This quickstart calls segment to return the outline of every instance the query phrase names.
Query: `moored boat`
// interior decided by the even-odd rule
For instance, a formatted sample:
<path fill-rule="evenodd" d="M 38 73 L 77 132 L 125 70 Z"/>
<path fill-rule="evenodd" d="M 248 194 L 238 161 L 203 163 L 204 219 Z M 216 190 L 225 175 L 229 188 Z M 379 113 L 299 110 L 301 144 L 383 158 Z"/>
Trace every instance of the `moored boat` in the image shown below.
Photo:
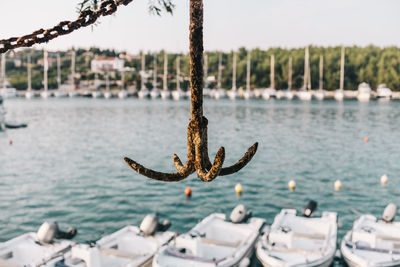
<path fill-rule="evenodd" d="M 68 232 L 64 232 L 60 231 L 57 224 L 45 222 L 39 229 L 37 233 L 32 232 L 22 235 L 0 244 L 0 266 L 14 267 L 17 266 L 39 266 L 56 267 L 58 263 L 62 262 L 65 256 L 76 243 L 68 240 L 75 236 L 76 230 L 72 229 Z M 55 239 L 62 239 L 56 241 Z"/>
<path fill-rule="evenodd" d="M 65 262 L 66 266 L 73 267 L 94 267 L 123 266 L 135 267 L 142 266 L 150 266 L 154 255 L 160 247 L 169 243 L 175 236 L 175 232 L 166 231 L 170 224 L 167 220 L 159 224 L 158 216 L 154 214 L 146 216 L 139 227 L 129 225 L 109 235 L 105 236 L 93 244 L 89 245 L 83 244 L 75 246 L 71 249 L 71 253 L 66 257 Z"/>
<path fill-rule="evenodd" d="M 357 99 L 361 102 L 369 101 L 371 96 L 371 88 L 368 83 L 363 82 L 358 86 L 358 90 Z"/>
<path fill-rule="evenodd" d="M 381 221 L 372 215 L 362 215 L 354 223 L 351 231 L 347 232 L 341 243 L 341 252 L 344 259 L 350 267 L 362 266 L 375 267 L 381 267 L 400 266 L 400 222 L 393 222 L 398 208 L 392 203 L 385 208 Z"/>
<path fill-rule="evenodd" d="M 153 262 L 153 267 L 170 266 L 248 266 L 252 254 L 261 229 L 266 220 L 259 218 L 250 218 L 251 214 L 243 205 L 239 205 L 232 211 L 229 222 L 226 218 L 225 214 L 218 213 L 214 213 L 210 215 L 197 224 L 193 229 L 186 233 L 179 236 L 167 246 L 163 247 L 154 257 Z"/>
<path fill-rule="evenodd" d="M 379 84 L 377 90 L 377 98 L 384 99 L 391 99 L 392 95 L 392 90 L 389 88 L 388 88 L 386 84 Z"/>
<path fill-rule="evenodd" d="M 266 228 L 262 236 L 258 242 L 256 252 L 257 257 L 264 266 L 280 266 L 284 267 L 295 266 L 300 266 L 304 267 L 313 266 L 324 266 L 328 267 L 332 264 L 336 250 L 337 228 L 337 214 L 334 212 L 323 212 L 321 217 L 311 217 L 317 205 L 315 201 L 310 201 L 304 210 L 302 216 L 298 216 L 295 209 L 282 209 L 280 213 L 276 216 L 272 225 L 270 228 Z"/>

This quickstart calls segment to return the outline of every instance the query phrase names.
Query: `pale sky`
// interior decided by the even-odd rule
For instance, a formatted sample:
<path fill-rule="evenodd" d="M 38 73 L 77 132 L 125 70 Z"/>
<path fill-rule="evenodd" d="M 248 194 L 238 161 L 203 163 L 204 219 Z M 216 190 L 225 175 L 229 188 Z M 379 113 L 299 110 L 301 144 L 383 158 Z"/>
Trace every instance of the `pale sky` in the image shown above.
<path fill-rule="evenodd" d="M 400 9 L 400 0 L 204 0 L 204 42 L 206 50 L 219 50 L 228 51 L 242 47 L 267 49 L 271 47 L 299 47 L 312 44 L 322 46 L 349 45 L 367 45 L 372 44 L 380 46 L 400 45 L 400 17 L 398 13 Z M 170 52 L 188 52 L 189 0 L 174 0 L 176 7 L 173 17 L 168 14 L 158 17 L 148 13 L 148 0 L 135 0 L 128 6 L 119 7 L 116 15 L 99 19 L 101 23 L 93 28 L 81 29 L 69 35 L 57 38 L 45 45 L 49 50 L 68 49 L 73 46 L 87 48 L 93 46 L 123 50 L 135 53 L 140 50 L 151 51 L 164 49 Z M 1 5 L 0 26 L 0 39 L 27 34 L 37 29 L 51 27 L 64 20 L 73 20 L 77 18 L 76 7 L 80 0 L 0 0 Z"/>

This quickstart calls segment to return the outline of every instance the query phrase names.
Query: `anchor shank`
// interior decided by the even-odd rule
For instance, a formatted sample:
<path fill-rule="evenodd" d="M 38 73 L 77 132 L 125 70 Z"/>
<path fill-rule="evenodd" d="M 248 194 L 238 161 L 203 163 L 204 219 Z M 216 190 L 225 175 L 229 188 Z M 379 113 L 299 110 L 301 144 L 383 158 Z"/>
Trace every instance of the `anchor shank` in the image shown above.
<path fill-rule="evenodd" d="M 203 0 L 190 0 L 190 59 L 190 76 L 191 98 L 191 120 L 198 122 L 200 124 L 203 114 L 203 61 L 202 63 L 203 55 Z"/>

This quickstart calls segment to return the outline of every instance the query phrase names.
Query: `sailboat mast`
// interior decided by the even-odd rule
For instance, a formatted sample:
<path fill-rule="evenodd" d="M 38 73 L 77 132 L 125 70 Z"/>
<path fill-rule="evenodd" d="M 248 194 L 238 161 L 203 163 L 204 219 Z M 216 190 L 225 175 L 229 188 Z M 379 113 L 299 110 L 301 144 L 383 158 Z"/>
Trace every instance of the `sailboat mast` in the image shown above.
<path fill-rule="evenodd" d="M 345 49 L 346 48 L 342 47 L 341 52 L 341 59 L 340 76 L 340 90 L 343 90 L 344 88 L 344 69 L 345 53 Z"/>
<path fill-rule="evenodd" d="M 237 54 L 238 53 L 234 52 L 233 57 L 233 64 L 232 81 L 232 90 L 236 91 L 237 87 L 236 83 L 236 79 L 237 63 Z"/>
<path fill-rule="evenodd" d="M 176 90 L 179 91 L 180 89 L 180 56 L 178 56 L 177 59 L 176 65 L 177 69 L 176 82 Z"/>
<path fill-rule="evenodd" d="M 247 67 L 246 84 L 246 91 L 250 91 L 250 80 L 251 66 L 250 61 L 251 59 L 250 52 L 248 52 L 247 59 Z"/>
<path fill-rule="evenodd" d="M 1 59 L 1 71 L 0 76 L 2 83 L 2 88 L 5 88 L 6 86 L 6 73 L 5 75 L 6 67 L 6 62 L 5 53 L 3 53 Z"/>
<path fill-rule="evenodd" d="M 304 76 L 303 81 L 304 79 L 304 84 L 303 86 L 304 90 L 307 90 L 308 80 L 308 47 L 305 48 L 305 53 L 304 70 Z"/>
<path fill-rule="evenodd" d="M 319 68 L 319 89 L 322 90 L 323 88 L 323 57 L 324 56 L 320 55 Z"/>
<path fill-rule="evenodd" d="M 207 81 L 208 75 L 208 55 L 206 54 L 204 54 L 204 59 L 203 57 L 204 62 L 203 66 L 204 78 L 204 88 L 208 88 L 208 79 Z"/>
<path fill-rule="evenodd" d="M 61 85 L 61 62 L 59 53 L 57 53 L 57 82 L 58 90 L 60 89 Z"/>
<path fill-rule="evenodd" d="M 156 89 L 157 87 L 157 54 L 155 54 L 154 57 L 154 63 L 153 78 L 153 89 Z"/>
<path fill-rule="evenodd" d="M 145 71 L 145 55 L 146 54 L 142 53 L 141 62 L 142 77 L 141 78 L 141 90 L 144 90 L 145 88 L 145 83 L 144 79 Z"/>
<path fill-rule="evenodd" d="M 47 50 L 44 50 L 44 91 L 47 91 L 48 89 L 48 72 L 47 74 L 48 70 L 48 54 Z"/>
<path fill-rule="evenodd" d="M 75 80 L 75 63 L 76 53 L 73 49 L 71 59 L 71 77 L 72 75 L 71 79 L 72 87 L 74 90 Z"/>
<path fill-rule="evenodd" d="M 291 90 L 292 88 L 292 58 L 290 55 L 289 60 L 289 64 L 288 79 L 288 89 Z"/>
<path fill-rule="evenodd" d="M 166 91 L 168 90 L 167 80 L 168 72 L 168 57 L 167 53 L 164 53 L 164 66 L 163 83 L 163 90 Z"/>
<path fill-rule="evenodd" d="M 27 66 L 28 82 L 28 86 L 27 90 L 30 91 L 32 90 L 31 75 L 31 56 L 29 53 L 27 61 Z"/>
<path fill-rule="evenodd" d="M 275 62 L 274 55 L 271 55 L 270 62 L 270 88 L 275 89 L 275 78 L 274 80 L 275 74 L 275 68 L 274 66 Z"/>
<path fill-rule="evenodd" d="M 217 88 L 220 89 L 221 89 L 222 79 L 222 53 L 219 53 L 218 69 L 218 77 Z"/>

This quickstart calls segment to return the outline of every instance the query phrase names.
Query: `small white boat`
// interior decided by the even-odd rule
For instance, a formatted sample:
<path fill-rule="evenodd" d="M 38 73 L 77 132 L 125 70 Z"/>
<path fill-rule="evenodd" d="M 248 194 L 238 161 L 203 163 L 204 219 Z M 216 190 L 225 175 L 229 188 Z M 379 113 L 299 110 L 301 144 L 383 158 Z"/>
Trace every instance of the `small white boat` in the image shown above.
<path fill-rule="evenodd" d="M 0 96 L 4 98 L 13 98 L 17 96 L 17 90 L 11 86 L 6 76 L 6 55 L 4 52 L 1 56 L 0 75 L 0 81 L 2 81 L 2 83 L 0 89 Z"/>
<path fill-rule="evenodd" d="M 173 90 L 171 93 L 173 100 L 178 101 L 184 98 L 185 96 L 184 92 L 180 89 L 176 90 Z"/>
<path fill-rule="evenodd" d="M 62 89 L 59 89 L 54 92 L 54 96 L 57 98 L 66 97 L 68 97 L 68 95 L 67 91 Z"/>
<path fill-rule="evenodd" d="M 335 91 L 334 97 L 336 101 L 343 101 L 344 97 L 344 93 L 343 90 L 339 89 Z"/>
<path fill-rule="evenodd" d="M 35 97 L 35 95 L 33 91 L 32 90 L 28 90 L 27 92 L 26 90 L 25 97 L 27 99 L 31 99 Z"/>
<path fill-rule="evenodd" d="M 325 98 L 325 94 L 323 90 L 319 90 L 314 93 L 314 97 L 318 100 L 321 101 Z"/>
<path fill-rule="evenodd" d="M 171 92 L 168 90 L 162 90 L 160 94 L 161 94 L 161 98 L 162 100 L 166 100 L 171 98 Z"/>
<path fill-rule="evenodd" d="M 76 230 L 72 229 L 69 233 L 60 231 L 56 223 L 51 224 L 46 221 L 39 229 L 37 233 L 27 233 L 0 244 L 0 266 L 14 267 L 19 266 L 39 266 L 56 267 L 60 262 L 76 243 L 68 240 L 64 240 L 55 242 L 54 238 L 67 239 L 71 239 L 76 234 Z"/>
<path fill-rule="evenodd" d="M 307 267 L 322 266 L 327 267 L 332 264 L 336 251 L 337 229 L 337 214 L 334 212 L 323 212 L 321 217 L 312 218 L 311 216 L 316 207 L 317 203 L 311 200 L 303 212 L 303 216 L 297 216 L 295 209 L 284 209 L 276 216 L 270 229 L 266 228 L 263 235 L 258 242 L 256 253 L 257 257 L 264 266 L 284 267 L 297 266 Z"/>
<path fill-rule="evenodd" d="M 46 99 L 51 97 L 51 93 L 47 90 L 45 90 L 40 93 L 41 98 Z"/>
<path fill-rule="evenodd" d="M 299 99 L 303 101 L 310 101 L 312 99 L 312 95 L 310 91 L 302 90 L 300 91 L 298 91 L 297 94 L 296 94 Z"/>
<path fill-rule="evenodd" d="M 355 221 L 351 231 L 347 232 L 341 243 L 341 252 L 344 259 L 350 267 L 362 266 L 375 267 L 381 267 L 400 266 L 400 222 L 394 222 L 397 206 L 391 203 L 386 207 L 381 220 L 378 220 L 374 215 L 361 215 L 361 217 Z"/>
<path fill-rule="evenodd" d="M 79 96 L 78 92 L 74 91 L 76 90 L 72 90 L 68 92 L 68 97 L 72 98 L 75 97 Z"/>
<path fill-rule="evenodd" d="M 105 91 L 104 91 L 103 95 L 105 99 L 108 99 L 112 98 L 112 94 L 111 91 L 107 90 Z"/>
<path fill-rule="evenodd" d="M 228 91 L 227 90 L 227 95 L 229 99 L 234 100 L 239 97 L 239 95 L 237 91 L 238 90 L 232 89 Z"/>
<path fill-rule="evenodd" d="M 255 88 L 253 91 L 253 98 L 259 99 L 258 98 L 262 97 L 263 92 L 264 90 L 259 88 Z"/>
<path fill-rule="evenodd" d="M 281 99 L 285 97 L 285 92 L 282 90 L 278 90 L 276 94 L 276 98 L 279 99 Z"/>
<path fill-rule="evenodd" d="M 277 90 L 273 88 L 266 88 L 263 93 L 263 95 L 266 94 L 268 94 L 270 98 L 276 98 L 277 96 Z"/>
<path fill-rule="evenodd" d="M 110 266 L 117 267 L 128 267 L 150 266 L 154 255 L 159 248 L 169 243 L 175 236 L 175 232 L 165 231 L 170 225 L 168 221 L 162 224 L 159 223 L 157 215 L 147 215 L 139 227 L 133 226 L 127 226 L 110 235 L 104 237 L 99 240 L 93 245 L 80 245 L 74 246 L 65 261 L 66 266 L 73 267 L 106 267 Z"/>
<path fill-rule="evenodd" d="M 388 88 L 386 84 L 380 84 L 377 89 L 377 98 L 384 99 L 391 99 L 392 95 L 392 90 L 389 88 Z"/>
<path fill-rule="evenodd" d="M 2 96 L 4 98 L 15 98 L 17 95 L 17 90 L 15 88 L 7 87 L 2 87 L 4 88 L 0 88 L 0 96 Z"/>
<path fill-rule="evenodd" d="M 262 91 L 261 95 L 264 100 L 268 100 L 272 97 L 271 96 L 268 91 L 269 90 L 266 89 L 262 90 Z"/>
<path fill-rule="evenodd" d="M 153 88 L 150 93 L 150 95 L 152 99 L 156 99 L 160 97 L 160 90 L 156 88 Z"/>
<path fill-rule="evenodd" d="M 150 93 L 148 89 L 147 88 L 139 90 L 138 94 L 138 98 L 142 99 L 147 98 L 151 97 L 150 96 Z"/>
<path fill-rule="evenodd" d="M 102 91 L 98 90 L 95 90 L 91 92 L 92 99 L 93 98 L 99 98 L 103 97 L 103 95 Z"/>
<path fill-rule="evenodd" d="M 128 94 L 126 90 L 124 89 L 120 90 L 118 93 L 118 97 L 119 99 L 123 99 L 127 98 Z"/>
<path fill-rule="evenodd" d="M 358 90 L 357 99 L 361 102 L 369 101 L 371 96 L 371 88 L 368 83 L 363 82 L 358 86 Z"/>
<path fill-rule="evenodd" d="M 249 90 L 245 90 L 243 93 L 243 97 L 246 101 L 247 100 L 254 98 L 254 96 L 253 92 Z"/>
<path fill-rule="evenodd" d="M 3 106 L 3 98 L 4 97 L 0 96 L 0 131 L 4 130 L 5 128 L 5 113 L 6 113 Z"/>
<path fill-rule="evenodd" d="M 179 236 L 167 246 L 161 248 L 154 257 L 153 262 L 153 267 L 170 266 L 243 266 L 248 266 L 250 263 L 250 258 L 253 253 L 255 244 L 259 236 L 261 229 L 266 220 L 259 218 L 249 218 L 251 214 L 243 205 L 238 205 L 232 212 L 230 216 L 230 221 L 227 220 L 225 214 L 217 213 L 211 214 L 196 225 L 193 229 L 186 233 Z"/>
<path fill-rule="evenodd" d="M 226 96 L 226 90 L 221 88 L 219 89 L 213 89 L 211 92 L 211 97 L 218 100 L 224 98 L 226 98 L 227 94 Z"/>

